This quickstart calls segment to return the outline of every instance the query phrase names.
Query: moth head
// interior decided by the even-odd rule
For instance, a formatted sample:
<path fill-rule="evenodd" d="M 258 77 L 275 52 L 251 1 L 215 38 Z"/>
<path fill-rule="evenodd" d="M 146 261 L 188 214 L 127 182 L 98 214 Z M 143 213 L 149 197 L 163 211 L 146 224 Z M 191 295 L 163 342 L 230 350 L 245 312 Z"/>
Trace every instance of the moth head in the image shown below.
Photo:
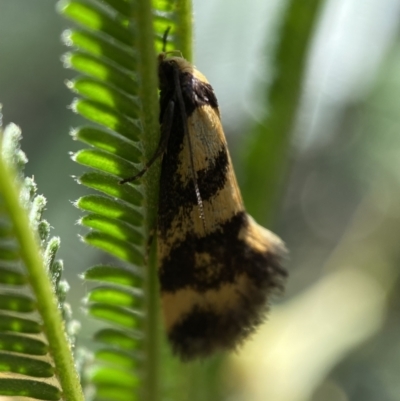
<path fill-rule="evenodd" d="M 171 27 L 168 27 L 164 33 L 163 38 L 163 50 L 158 56 L 158 72 L 160 85 L 160 89 L 165 88 L 169 83 L 174 82 L 174 71 L 178 71 L 180 75 L 181 74 L 189 74 L 194 77 L 200 80 L 201 82 L 208 83 L 208 82 L 204 75 L 199 72 L 191 63 L 184 58 L 180 50 L 174 50 L 166 51 L 168 35 L 170 31 Z"/>
<path fill-rule="evenodd" d="M 169 83 L 174 82 L 174 71 L 178 71 L 179 75 L 189 75 L 195 78 L 204 83 L 209 83 L 205 76 L 201 73 L 188 61 L 182 57 L 180 51 L 169 51 L 160 53 L 158 57 L 158 71 L 160 86 L 160 90 L 164 87 Z M 169 56 L 172 54 L 176 54 L 178 52 L 181 56 Z"/>

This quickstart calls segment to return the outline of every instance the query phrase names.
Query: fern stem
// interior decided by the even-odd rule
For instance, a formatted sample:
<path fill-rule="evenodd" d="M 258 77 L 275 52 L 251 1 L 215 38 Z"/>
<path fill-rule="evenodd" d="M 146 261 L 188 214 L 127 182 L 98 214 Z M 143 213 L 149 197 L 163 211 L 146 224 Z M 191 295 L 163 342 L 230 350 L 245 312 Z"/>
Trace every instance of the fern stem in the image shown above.
<path fill-rule="evenodd" d="M 154 41 L 149 39 L 154 36 L 153 25 L 153 19 L 151 9 L 151 2 L 148 0 L 138 0 L 137 13 L 138 15 L 136 28 L 137 32 L 137 47 L 139 54 L 138 72 L 140 77 L 139 94 L 142 104 L 142 121 L 144 134 L 142 139 L 145 151 L 145 157 L 147 161 L 153 155 L 158 143 L 159 137 L 159 129 L 158 116 L 159 110 L 157 90 L 158 86 L 157 70 Z M 158 169 L 153 168 L 146 173 L 145 178 L 147 177 L 149 182 L 154 182 L 154 177 L 151 177 L 151 173 Z M 155 201 L 153 213 L 155 214 L 157 209 Z M 158 180 L 157 185 L 153 185 L 158 187 Z"/>
<path fill-rule="evenodd" d="M 179 0 L 176 7 L 177 13 L 178 26 L 177 28 L 178 32 L 177 36 L 177 40 L 175 44 L 177 49 L 179 49 L 187 60 L 193 62 L 193 23 L 192 4 L 191 0 Z"/>
<path fill-rule="evenodd" d="M 44 330 L 48 341 L 51 354 L 54 359 L 55 366 L 63 393 L 63 398 L 76 401 L 83 401 L 84 399 L 78 376 L 75 369 L 71 350 L 64 329 L 64 323 L 57 305 L 57 301 L 49 278 L 44 268 L 43 258 L 33 231 L 30 226 L 27 214 L 20 204 L 18 189 L 15 184 L 17 180 L 14 173 L 0 157 L 0 191 L 5 207 L 12 222 L 15 235 L 19 244 L 21 256 L 27 269 L 31 286 L 36 296 L 38 309 L 43 320 Z"/>
<path fill-rule="evenodd" d="M 274 52 L 275 63 L 274 68 L 276 72 L 272 84 L 264 84 L 265 95 L 264 100 L 269 103 L 268 113 L 258 120 L 249 136 L 250 140 L 249 146 L 244 147 L 245 151 L 244 161 L 246 181 L 242 184 L 242 190 L 247 210 L 259 221 L 266 224 L 271 222 L 282 187 L 283 179 L 287 170 L 287 161 L 290 149 L 290 143 L 303 83 L 308 54 L 314 31 L 324 0 L 308 0 L 300 2 L 296 0 L 290 0 L 287 4 L 279 34 L 280 36 Z M 268 48 L 270 44 L 269 37 L 266 42 Z"/>
<path fill-rule="evenodd" d="M 139 94 L 142 104 L 143 147 L 145 151 L 145 159 L 149 160 L 154 153 L 158 143 L 159 137 L 158 111 L 159 109 L 157 91 L 158 85 L 156 60 L 153 37 L 154 35 L 151 2 L 147 0 L 140 0 L 137 4 L 137 15 L 141 17 L 136 19 L 137 39 L 137 46 L 139 54 L 139 60 L 138 71 L 140 79 Z M 158 338 L 158 330 L 159 320 L 155 246 L 154 245 L 145 270 L 145 304 L 144 308 L 145 320 L 144 324 L 145 358 L 143 392 L 142 400 L 151 401 L 156 401 L 160 400 L 159 383 L 159 366 L 158 357 L 160 350 Z M 147 214 L 145 221 L 147 238 L 155 225 L 158 207 L 158 192 L 160 168 L 160 164 L 156 162 L 154 167 L 147 172 L 145 178 L 145 189 L 146 193 L 144 209 Z"/>
<path fill-rule="evenodd" d="M 160 355 L 159 326 L 159 306 L 158 297 L 159 291 L 158 287 L 157 268 L 157 259 L 156 246 L 153 246 L 151 250 L 148 266 L 148 279 L 146 283 L 147 305 L 147 310 L 146 329 L 145 327 L 147 350 L 146 348 L 147 359 L 147 371 L 146 373 L 148 376 L 146 380 L 147 390 L 147 399 L 152 401 L 159 400 L 160 396 L 159 359 Z"/>

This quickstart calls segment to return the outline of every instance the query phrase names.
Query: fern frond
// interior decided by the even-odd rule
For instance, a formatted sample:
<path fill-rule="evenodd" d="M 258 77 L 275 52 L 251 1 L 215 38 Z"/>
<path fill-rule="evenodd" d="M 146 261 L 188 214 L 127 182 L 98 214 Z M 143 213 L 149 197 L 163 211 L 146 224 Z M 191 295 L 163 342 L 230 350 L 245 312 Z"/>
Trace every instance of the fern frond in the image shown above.
<path fill-rule="evenodd" d="M 287 169 L 287 161 L 302 87 L 307 58 L 313 31 L 318 19 L 320 7 L 324 4 L 323 0 L 308 0 L 304 2 L 294 0 L 287 3 L 283 18 L 278 34 L 279 39 L 273 54 L 273 69 L 275 73 L 271 84 L 264 81 L 260 86 L 265 94 L 261 100 L 267 111 L 252 127 L 248 135 L 249 141 L 245 147 L 244 168 L 246 179 L 242 186 L 246 207 L 257 220 L 266 222 L 270 221 L 273 213 L 276 209 L 276 204 L 282 185 L 284 175 Z M 265 42 L 270 43 L 268 37 Z"/>
<path fill-rule="evenodd" d="M 150 169 L 141 180 L 121 186 L 120 180 L 133 175 L 142 169 L 157 148 L 159 136 L 158 109 L 158 84 L 155 47 L 160 52 L 162 45 L 162 37 L 167 27 L 172 27 L 168 49 L 178 46 L 191 58 L 191 24 L 190 3 L 186 1 L 158 0 L 152 5 L 150 1 L 119 0 L 96 1 L 71 0 L 59 2 L 59 9 L 79 27 L 64 32 L 64 42 L 73 49 L 64 58 L 64 64 L 82 74 L 67 84 L 80 97 L 72 103 L 72 109 L 97 125 L 78 128 L 72 132 L 73 138 L 90 146 L 72 155 L 75 161 L 89 169 L 78 178 L 79 183 L 98 192 L 78 199 L 76 206 L 86 213 L 79 222 L 90 230 L 82 240 L 120 259 L 125 265 L 101 265 L 90 268 L 83 274 L 84 279 L 94 284 L 86 300 L 88 313 L 106 324 L 93 336 L 101 345 L 95 355 L 95 361 L 89 380 L 96 390 L 95 399 L 131 400 L 139 397 L 151 401 L 159 399 L 158 371 L 158 327 L 159 313 L 155 253 L 153 248 L 149 253 L 148 239 L 156 221 L 159 172 L 159 163 Z M 119 374 L 111 374 L 109 369 L 117 369 Z"/>
<path fill-rule="evenodd" d="M 55 259 L 60 243 L 59 238 L 49 238 L 49 223 L 41 219 L 46 204 L 45 197 L 36 195 L 36 186 L 32 179 L 23 177 L 23 167 L 27 160 L 24 154 L 19 148 L 20 130 L 14 125 L 9 125 L 4 132 L 0 132 L 0 367 L 0 371 L 5 373 L 0 379 L 0 395 L 25 396 L 46 400 L 57 400 L 63 397 L 71 399 L 82 400 L 82 394 L 78 377 L 73 364 L 71 348 L 74 340 L 73 335 L 67 339 L 62 315 L 66 318 L 67 328 L 71 321 L 68 307 L 64 302 L 68 285 L 61 279 L 62 263 Z"/>

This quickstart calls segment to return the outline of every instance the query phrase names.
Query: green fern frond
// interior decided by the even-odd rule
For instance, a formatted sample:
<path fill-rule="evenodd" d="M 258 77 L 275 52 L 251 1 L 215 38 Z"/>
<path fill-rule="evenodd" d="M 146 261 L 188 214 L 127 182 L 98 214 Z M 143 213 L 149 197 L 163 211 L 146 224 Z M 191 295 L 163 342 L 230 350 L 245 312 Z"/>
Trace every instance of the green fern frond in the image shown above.
<path fill-rule="evenodd" d="M 275 211 L 282 186 L 283 179 L 286 172 L 291 140 L 298 108 L 310 44 L 313 37 L 312 33 L 318 20 L 319 12 L 324 0 L 309 0 L 302 2 L 292 0 L 286 4 L 278 34 L 279 40 L 274 50 L 272 63 L 274 71 L 274 76 L 271 84 L 264 82 L 259 85 L 264 93 L 261 101 L 265 106 L 265 113 L 251 128 L 247 138 L 249 138 L 244 155 L 244 167 L 246 179 L 242 187 L 246 207 L 253 216 L 260 221 L 266 223 L 270 222 Z M 266 38 L 265 42 L 269 45 L 270 39 Z M 265 53 L 270 53 L 268 48 Z"/>
<path fill-rule="evenodd" d="M 189 1 L 155 1 L 152 6 L 151 1 L 119 0 L 95 1 L 71 0 L 59 2 L 59 10 L 79 26 L 65 32 L 62 39 L 73 50 L 64 56 L 64 64 L 82 74 L 67 84 L 79 97 L 72 103 L 72 109 L 97 125 L 73 130 L 72 137 L 89 146 L 73 155 L 75 161 L 89 169 L 78 178 L 78 182 L 98 192 L 80 198 L 75 205 L 86 213 L 79 222 L 90 230 L 83 238 L 84 242 L 110 254 L 125 262 L 124 266 L 102 265 L 92 267 L 83 274 L 84 279 L 94 284 L 86 300 L 88 314 L 105 322 L 105 326 L 95 334 L 95 340 L 102 345 L 95 354 L 95 363 L 89 374 L 89 381 L 96 389 L 95 399 L 131 400 L 140 398 L 151 401 L 159 399 L 158 372 L 158 324 L 159 316 L 155 253 L 153 247 L 150 252 L 148 240 L 156 222 L 159 173 L 159 163 L 149 170 L 143 178 L 132 183 L 121 185 L 120 180 L 131 176 L 141 170 L 157 148 L 159 136 L 158 109 L 158 86 L 156 54 L 162 47 L 162 37 L 167 27 L 171 27 L 169 50 L 178 46 L 187 57 L 191 59 L 191 7 Z M 111 370 L 116 370 L 118 374 L 111 374 Z"/>
<path fill-rule="evenodd" d="M 67 340 L 66 331 L 74 326 L 67 306 L 64 302 L 68 286 L 61 278 L 62 262 L 55 259 L 60 243 L 58 238 L 49 238 L 49 223 L 41 219 L 46 203 L 45 197 L 36 194 L 36 186 L 32 179 L 23 177 L 23 168 L 27 160 L 19 145 L 21 134 L 19 128 L 10 124 L 0 135 L 0 373 L 0 395 L 17 396 L 25 396 L 46 400 L 57 400 L 62 397 L 78 400 L 82 399 L 82 393 L 73 363 L 71 350 L 74 340 L 73 334 Z M 65 319 L 65 328 L 61 314 Z"/>

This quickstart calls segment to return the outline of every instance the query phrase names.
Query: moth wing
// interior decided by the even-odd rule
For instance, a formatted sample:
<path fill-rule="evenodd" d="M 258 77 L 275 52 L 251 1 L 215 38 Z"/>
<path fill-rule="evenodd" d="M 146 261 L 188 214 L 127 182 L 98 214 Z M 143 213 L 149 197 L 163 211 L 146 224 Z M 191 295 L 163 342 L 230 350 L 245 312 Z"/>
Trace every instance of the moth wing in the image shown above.
<path fill-rule="evenodd" d="M 180 172 L 183 182 L 193 182 L 193 174 L 195 174 L 204 210 L 204 222 L 200 217 L 200 206 L 196 203 L 186 217 L 188 225 L 196 232 L 202 232 L 206 235 L 211 232 L 215 231 L 220 224 L 244 209 L 242 198 L 236 179 L 228 149 L 226 140 L 220 120 L 218 109 L 207 106 L 197 108 L 188 119 L 188 128 L 189 138 L 185 137 L 183 143 L 183 149 L 180 155 Z M 194 173 L 191 168 L 190 148 L 192 152 L 194 168 Z"/>
<path fill-rule="evenodd" d="M 177 174 L 182 182 L 180 187 L 185 189 L 185 194 L 172 194 L 186 198 L 191 193 L 191 202 L 178 208 L 170 229 L 170 235 L 159 242 L 160 277 L 164 318 L 169 338 L 175 352 L 185 359 L 208 355 L 218 349 L 233 349 L 245 339 L 264 318 L 268 299 L 272 292 L 281 288 L 285 272 L 280 265 L 280 260 L 284 253 L 284 246 L 281 240 L 271 232 L 258 225 L 245 211 L 220 121 L 218 110 L 209 106 L 202 106 L 196 108 L 187 121 L 189 138 L 184 137 L 179 159 Z M 195 195 L 194 174 L 198 185 L 204 213 L 204 221 L 201 217 L 200 208 Z M 191 162 L 192 156 L 194 171 Z"/>

